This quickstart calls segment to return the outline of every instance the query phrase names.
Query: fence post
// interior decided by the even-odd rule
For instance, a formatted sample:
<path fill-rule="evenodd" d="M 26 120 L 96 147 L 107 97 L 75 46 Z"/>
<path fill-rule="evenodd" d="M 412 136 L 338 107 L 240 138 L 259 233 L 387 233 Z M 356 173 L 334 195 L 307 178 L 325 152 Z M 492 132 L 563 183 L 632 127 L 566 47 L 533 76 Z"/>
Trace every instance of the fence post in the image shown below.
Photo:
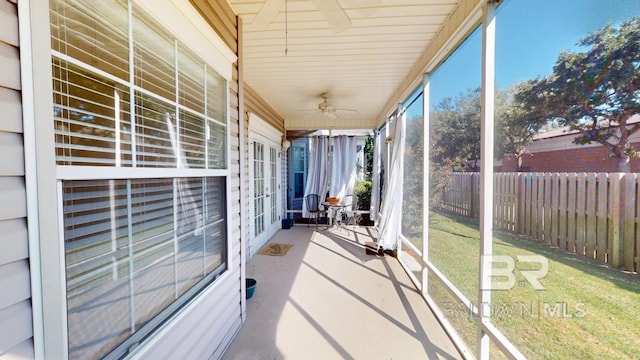
<path fill-rule="evenodd" d="M 514 233 L 519 234 L 518 229 L 518 179 L 519 173 L 511 173 L 509 182 L 511 187 L 510 193 L 511 197 L 511 229 Z"/>
<path fill-rule="evenodd" d="M 497 204 L 494 204 L 494 208 L 497 205 L 497 224 L 493 224 L 504 230 L 506 228 L 504 224 L 505 217 L 504 214 L 504 208 L 505 204 L 504 201 L 505 197 L 504 180 L 504 174 L 494 173 L 494 182 L 497 186 L 497 194 L 493 193 Z"/>
<path fill-rule="evenodd" d="M 597 178 L 595 173 L 589 173 L 587 176 L 587 195 L 586 206 L 587 221 L 586 236 L 585 255 L 590 258 L 595 258 L 597 221 L 596 220 L 596 211 L 597 199 L 596 195 L 597 189 Z"/>
<path fill-rule="evenodd" d="M 525 200 L 524 196 L 525 178 L 525 173 L 517 173 L 516 196 L 516 205 L 517 203 L 515 221 L 517 229 L 517 234 L 524 234 L 524 212 Z"/>
<path fill-rule="evenodd" d="M 473 182 L 475 175 L 476 177 L 476 173 L 471 173 L 467 178 L 464 185 L 468 186 L 469 192 L 468 190 L 469 202 L 469 208 L 467 216 L 471 218 L 475 218 L 475 200 L 474 202 L 475 195 L 474 180 Z"/>
<path fill-rule="evenodd" d="M 622 209 L 624 209 L 623 200 L 621 197 L 621 187 L 624 174 L 622 173 L 613 173 L 609 174 L 610 181 L 609 196 L 610 228 L 608 234 L 608 256 L 607 260 L 612 266 L 617 268 L 621 265 L 622 253 L 621 239 L 623 234 Z"/>
<path fill-rule="evenodd" d="M 552 182 L 551 173 L 545 173 L 544 176 L 544 241 L 548 244 L 552 244 L 551 235 L 552 210 L 551 203 L 552 196 L 551 192 L 552 186 L 551 187 Z"/>
<path fill-rule="evenodd" d="M 573 252 L 575 251 L 576 247 L 576 187 L 577 173 L 569 173 L 567 179 L 568 192 L 567 213 L 567 250 Z"/>
<path fill-rule="evenodd" d="M 597 211 L 596 215 L 597 219 L 597 228 L 596 251 L 596 258 L 602 262 L 606 262 L 606 254 L 608 250 L 607 242 L 608 228 L 607 230 L 608 206 L 608 188 L 609 182 L 607 173 L 598 173 L 597 177 L 598 179 Z"/>
<path fill-rule="evenodd" d="M 558 219 L 559 211 L 559 195 L 560 191 L 559 186 L 559 173 L 551 173 L 551 214 L 550 212 L 551 219 L 551 225 L 550 244 L 555 246 L 559 246 L 558 228 L 559 218 Z"/>
<path fill-rule="evenodd" d="M 585 255 L 586 233 L 587 228 L 586 215 L 586 201 L 587 197 L 586 178 L 586 173 L 577 173 L 576 208 L 577 217 L 576 222 L 576 253 L 580 255 Z"/>
<path fill-rule="evenodd" d="M 567 218 L 568 209 L 567 202 L 568 196 L 567 177 L 567 173 L 560 173 L 559 175 L 558 210 L 559 208 L 558 217 L 558 245 L 560 249 L 565 250 L 567 249 L 567 224 L 568 216 Z"/>
<path fill-rule="evenodd" d="M 634 269 L 636 272 L 640 272 L 640 225 L 637 225 L 635 227 L 635 242 L 634 240 L 635 245 L 631 245 L 632 248 L 635 247 L 635 253 L 633 256 L 634 265 Z M 636 209 L 634 215 L 634 220 L 636 224 L 638 223 L 638 219 L 637 215 L 640 210 L 640 192 L 636 191 Z M 638 189 L 640 189 L 638 182 L 640 182 L 640 180 L 637 176 L 635 187 Z"/>
<path fill-rule="evenodd" d="M 620 204 L 622 211 L 621 233 L 620 236 L 622 240 L 622 253 L 624 264 L 624 268 L 629 271 L 634 271 L 634 266 L 635 220 L 635 208 L 636 198 L 638 195 L 636 192 L 636 181 L 637 175 L 634 173 L 626 173 L 623 178 L 620 199 Z"/>
<path fill-rule="evenodd" d="M 479 206 L 480 200 L 479 202 L 480 196 L 480 173 L 478 172 L 479 173 L 474 173 L 473 177 L 473 181 L 471 182 L 473 190 L 474 207 L 472 215 L 474 219 L 475 218 L 479 219 Z"/>

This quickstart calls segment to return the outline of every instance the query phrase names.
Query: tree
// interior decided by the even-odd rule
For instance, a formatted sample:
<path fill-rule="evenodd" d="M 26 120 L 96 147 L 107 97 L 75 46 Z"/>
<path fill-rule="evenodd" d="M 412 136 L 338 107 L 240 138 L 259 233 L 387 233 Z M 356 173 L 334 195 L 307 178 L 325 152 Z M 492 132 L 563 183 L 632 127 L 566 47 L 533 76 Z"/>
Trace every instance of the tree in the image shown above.
<path fill-rule="evenodd" d="M 495 148 L 495 155 L 509 154 L 514 156 L 517 163 L 517 167 L 516 171 L 520 171 L 522 164 L 522 158 L 526 151 L 534 136 L 546 122 L 542 119 L 535 116 L 531 116 L 525 109 L 526 105 L 516 99 L 515 94 L 523 93 L 529 90 L 529 84 L 525 82 L 514 85 L 503 91 L 496 90 L 495 99 L 495 110 L 496 134 L 495 139 L 496 143 Z"/>
<path fill-rule="evenodd" d="M 607 147 L 611 157 L 618 159 L 618 169 L 623 172 L 629 172 L 629 158 L 640 156 L 639 152 L 629 144 L 630 135 L 640 130 L 640 123 L 628 123 L 629 119 L 640 111 L 640 16 L 623 21 L 618 28 L 609 25 L 590 34 L 577 43 L 586 50 L 582 52 L 561 52 L 555 64 L 552 74 L 547 77 L 530 80 L 523 84 L 521 91 L 515 98 L 526 106 L 522 109 L 529 115 L 543 121 L 552 120 L 581 132 L 574 141 L 577 144 L 588 144 L 595 142 Z"/>
<path fill-rule="evenodd" d="M 435 106 L 432 115 L 432 160 L 439 164 L 452 164 L 457 171 L 463 170 L 468 160 L 478 160 L 480 155 L 480 88 L 475 89 L 469 89 L 465 92 L 461 92 L 455 99 L 449 97 L 445 98 Z M 473 171 L 478 171 L 477 161 L 470 162 Z"/>
<path fill-rule="evenodd" d="M 364 153 L 364 165 L 362 165 L 364 177 L 362 180 L 356 180 L 354 188 L 354 193 L 358 198 L 358 210 L 369 210 L 370 206 L 372 185 L 373 166 L 374 146 L 374 138 L 370 136 L 365 138 Z"/>
<path fill-rule="evenodd" d="M 404 153 L 403 202 L 402 232 L 411 239 L 420 238 L 422 233 L 423 197 L 424 188 L 423 177 L 424 156 L 423 145 L 423 129 L 424 123 L 422 114 L 407 120 Z"/>
<path fill-rule="evenodd" d="M 479 170 L 476 160 L 480 155 L 480 88 L 463 91 L 455 99 L 445 98 L 436 106 L 433 115 L 433 161 L 441 165 L 453 165 L 453 170 L 460 171 L 464 169 L 467 164 L 474 172 Z M 525 110 L 526 105 L 516 99 L 516 95 L 528 90 L 529 83 L 523 83 L 512 86 L 504 91 L 496 89 L 495 96 L 495 121 L 496 125 L 495 148 L 495 156 L 499 158 L 506 153 L 513 155 L 517 159 L 518 169 L 522 166 L 521 158 L 525 154 L 527 146 L 532 140 L 533 136 L 546 122 L 539 118 L 532 115 Z"/>
<path fill-rule="evenodd" d="M 364 165 L 364 177 L 367 181 L 372 179 L 373 166 L 374 146 L 374 138 L 371 136 L 367 136 L 365 140 L 364 151 L 365 164 Z"/>

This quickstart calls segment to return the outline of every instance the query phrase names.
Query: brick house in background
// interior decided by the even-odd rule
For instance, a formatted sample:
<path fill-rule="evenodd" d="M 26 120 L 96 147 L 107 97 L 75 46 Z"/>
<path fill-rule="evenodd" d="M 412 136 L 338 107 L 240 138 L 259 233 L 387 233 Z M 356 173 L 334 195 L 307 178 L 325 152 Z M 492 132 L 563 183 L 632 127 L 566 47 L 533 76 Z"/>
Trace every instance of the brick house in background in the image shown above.
<path fill-rule="evenodd" d="M 579 131 L 571 131 L 567 128 L 560 128 L 535 135 L 532 143 L 528 146 L 527 153 L 523 154 L 521 171 L 528 172 L 618 172 L 618 159 L 609 157 L 608 148 L 597 143 L 578 145 L 572 141 L 579 135 Z M 517 159 L 512 155 L 505 155 L 501 162 L 501 166 L 496 166 L 496 171 L 509 172 L 517 171 Z M 631 172 L 640 172 L 640 159 L 630 159 L 630 166 Z M 631 136 L 631 144 L 635 147 L 640 148 L 640 131 Z M 634 115 L 629 123 L 640 122 L 640 115 Z"/>

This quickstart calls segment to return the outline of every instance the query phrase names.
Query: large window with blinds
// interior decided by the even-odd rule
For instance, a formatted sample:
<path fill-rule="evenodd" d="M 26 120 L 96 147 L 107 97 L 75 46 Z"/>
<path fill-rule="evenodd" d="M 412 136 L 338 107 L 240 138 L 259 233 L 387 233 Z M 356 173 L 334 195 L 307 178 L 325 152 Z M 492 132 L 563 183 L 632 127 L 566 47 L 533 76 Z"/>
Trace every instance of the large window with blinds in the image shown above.
<path fill-rule="evenodd" d="M 50 0 L 55 145 L 65 256 L 68 352 L 71 359 L 119 358 L 126 355 L 227 269 L 228 122 L 228 83 L 206 61 L 134 4 L 125 0 L 82 1 L 78 0 Z"/>

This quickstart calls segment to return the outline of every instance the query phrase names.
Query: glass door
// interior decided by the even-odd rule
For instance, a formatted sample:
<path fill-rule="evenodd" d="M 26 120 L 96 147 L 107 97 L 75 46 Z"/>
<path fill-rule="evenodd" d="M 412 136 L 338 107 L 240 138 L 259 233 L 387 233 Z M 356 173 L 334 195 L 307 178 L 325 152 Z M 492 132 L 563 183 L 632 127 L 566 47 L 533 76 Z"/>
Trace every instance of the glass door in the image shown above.
<path fill-rule="evenodd" d="M 251 149 L 252 175 L 251 173 L 252 205 L 252 226 L 251 255 L 255 254 L 275 233 L 280 227 L 280 211 L 278 205 L 280 184 L 279 183 L 280 173 L 279 175 L 280 164 L 278 153 L 277 143 L 269 141 L 265 139 L 254 139 Z"/>

